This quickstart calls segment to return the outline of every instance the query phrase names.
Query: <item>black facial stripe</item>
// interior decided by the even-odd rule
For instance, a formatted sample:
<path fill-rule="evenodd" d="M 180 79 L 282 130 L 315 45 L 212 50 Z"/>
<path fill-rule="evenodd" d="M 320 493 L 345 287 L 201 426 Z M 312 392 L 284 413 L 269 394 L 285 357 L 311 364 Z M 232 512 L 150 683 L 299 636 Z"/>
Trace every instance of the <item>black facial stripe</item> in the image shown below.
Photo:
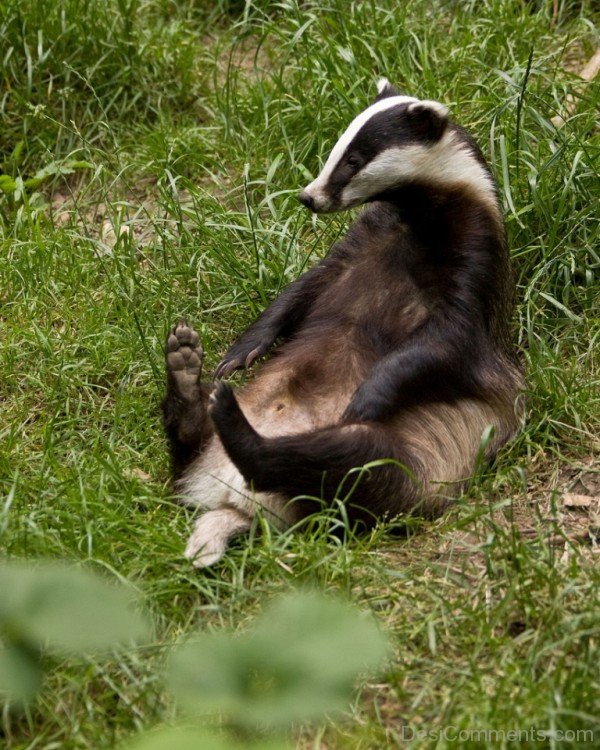
<path fill-rule="evenodd" d="M 349 183 L 354 176 L 380 153 L 391 147 L 400 147 L 416 143 L 423 142 L 423 138 L 413 130 L 408 117 L 403 116 L 407 108 L 408 104 L 400 104 L 391 108 L 375 114 L 363 125 L 345 151 L 329 178 L 325 190 L 330 200 L 334 203 L 338 200 L 343 190 Z M 347 163 L 350 157 L 356 158 L 359 163 L 359 168 L 353 168 Z"/>

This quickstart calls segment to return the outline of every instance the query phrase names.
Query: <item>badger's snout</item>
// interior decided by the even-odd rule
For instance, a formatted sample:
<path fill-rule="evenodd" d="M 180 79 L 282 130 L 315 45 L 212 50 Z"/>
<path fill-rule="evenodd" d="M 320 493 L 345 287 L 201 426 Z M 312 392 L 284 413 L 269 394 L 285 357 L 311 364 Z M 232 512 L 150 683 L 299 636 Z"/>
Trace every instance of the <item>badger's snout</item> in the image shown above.
<path fill-rule="evenodd" d="M 311 211 L 315 213 L 326 213 L 334 210 L 332 206 L 332 202 L 328 195 L 323 190 L 321 184 L 317 179 L 307 186 L 298 196 L 298 200 Z"/>
<path fill-rule="evenodd" d="M 305 206 L 310 210 L 314 212 L 316 210 L 316 206 L 314 198 L 309 194 L 307 190 L 303 190 L 298 196 L 298 200 Z"/>

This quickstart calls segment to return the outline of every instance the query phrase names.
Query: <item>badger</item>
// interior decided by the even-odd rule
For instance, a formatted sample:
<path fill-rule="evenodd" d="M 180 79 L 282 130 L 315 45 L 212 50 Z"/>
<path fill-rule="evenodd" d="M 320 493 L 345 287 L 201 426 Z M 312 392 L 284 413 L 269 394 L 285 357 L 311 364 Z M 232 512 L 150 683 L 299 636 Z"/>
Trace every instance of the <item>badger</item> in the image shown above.
<path fill-rule="evenodd" d="M 351 524 L 367 526 L 408 513 L 434 517 L 447 508 L 483 457 L 489 459 L 515 434 L 520 419 L 516 405 L 523 380 L 510 336 L 513 290 L 505 229 L 495 181 L 477 144 L 463 128 L 451 121 L 443 103 L 402 95 L 386 79 L 379 80 L 377 98 L 351 122 L 334 147 L 319 175 L 299 194 L 299 201 L 314 213 L 339 212 L 367 203 L 346 234 L 317 265 L 289 285 L 225 353 L 210 384 L 201 383 L 203 351 L 198 334 L 183 320 L 169 331 L 166 347 L 167 392 L 163 410 L 178 495 L 185 503 L 202 509 L 184 553 L 199 568 L 221 559 L 232 536 L 248 531 L 257 512 L 282 529 L 297 524 L 320 507 L 340 508 Z M 245 386 L 234 389 L 223 380 L 236 371 L 271 353 Z"/>

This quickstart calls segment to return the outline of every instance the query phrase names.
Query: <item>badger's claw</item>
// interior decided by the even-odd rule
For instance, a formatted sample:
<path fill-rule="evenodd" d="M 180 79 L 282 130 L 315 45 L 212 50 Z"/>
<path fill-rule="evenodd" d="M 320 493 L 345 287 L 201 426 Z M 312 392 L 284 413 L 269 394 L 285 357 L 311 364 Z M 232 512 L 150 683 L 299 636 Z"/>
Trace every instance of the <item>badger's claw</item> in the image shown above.
<path fill-rule="evenodd" d="M 236 370 L 250 368 L 256 360 L 267 352 L 271 344 L 270 340 L 269 342 L 263 342 L 256 346 L 248 352 L 244 351 L 239 351 L 236 346 L 232 347 L 231 354 L 224 357 L 216 368 L 214 375 L 215 379 L 219 379 L 228 377 Z"/>
<path fill-rule="evenodd" d="M 218 365 L 215 371 L 214 376 L 215 379 L 228 378 L 236 369 L 241 369 L 244 365 L 244 360 L 239 358 L 232 358 L 230 359 L 224 358 Z"/>

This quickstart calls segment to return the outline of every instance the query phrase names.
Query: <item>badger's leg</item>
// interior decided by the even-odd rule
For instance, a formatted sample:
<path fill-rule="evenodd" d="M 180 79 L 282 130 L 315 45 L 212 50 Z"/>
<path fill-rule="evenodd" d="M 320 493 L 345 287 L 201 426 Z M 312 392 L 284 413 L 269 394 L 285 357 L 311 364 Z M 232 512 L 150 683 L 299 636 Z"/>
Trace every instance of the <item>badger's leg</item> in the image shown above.
<path fill-rule="evenodd" d="M 247 532 L 251 526 L 251 519 L 240 510 L 230 507 L 222 508 L 205 512 L 196 522 L 193 532 L 188 541 L 184 555 L 193 562 L 194 566 L 199 568 L 210 566 L 216 562 L 223 556 L 232 537 Z"/>
<path fill-rule="evenodd" d="M 167 392 L 163 405 L 164 425 L 170 445 L 174 473 L 177 478 L 201 451 L 214 430 L 212 422 L 207 412 L 208 398 L 212 388 L 199 382 L 202 370 L 203 352 L 199 336 L 195 330 L 181 321 L 170 330 L 166 344 Z"/>
<path fill-rule="evenodd" d="M 209 411 L 225 449 L 246 480 L 255 490 L 277 493 L 289 499 L 301 496 L 328 500 L 349 498 L 346 504 L 351 520 L 359 520 L 369 525 L 384 515 L 393 516 L 401 512 L 417 510 L 422 498 L 421 466 L 410 451 L 396 445 L 384 426 L 376 424 L 339 425 L 296 435 L 268 438 L 263 437 L 254 430 L 241 410 L 232 389 L 224 383 L 219 383 L 210 397 Z M 293 505 L 300 518 L 319 507 L 309 500 L 298 500 Z M 386 458 L 394 459 L 351 474 L 352 470 Z"/>

